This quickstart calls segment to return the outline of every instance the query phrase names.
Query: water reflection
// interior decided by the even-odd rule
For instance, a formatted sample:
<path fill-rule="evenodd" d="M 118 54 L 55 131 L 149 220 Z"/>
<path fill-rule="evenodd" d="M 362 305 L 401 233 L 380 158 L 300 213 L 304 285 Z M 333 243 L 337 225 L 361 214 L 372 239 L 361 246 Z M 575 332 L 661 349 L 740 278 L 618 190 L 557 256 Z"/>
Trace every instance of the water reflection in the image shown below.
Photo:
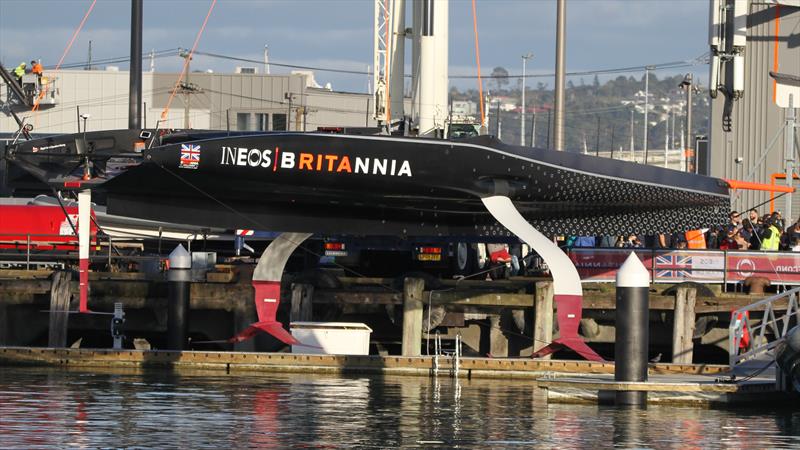
<path fill-rule="evenodd" d="M 91 373 L 36 369 L 3 369 L 0 373 L 0 447 L 34 448 L 95 447 L 263 448 L 312 447 L 405 447 L 574 448 L 578 447 L 663 448 L 797 448 L 800 444 L 800 412 L 740 409 L 712 410 L 691 408 L 653 407 L 644 410 L 584 405 L 547 405 L 530 382 L 505 380 L 462 380 L 403 377 L 343 377 L 300 375 L 246 375 L 142 373 L 126 372 Z"/>

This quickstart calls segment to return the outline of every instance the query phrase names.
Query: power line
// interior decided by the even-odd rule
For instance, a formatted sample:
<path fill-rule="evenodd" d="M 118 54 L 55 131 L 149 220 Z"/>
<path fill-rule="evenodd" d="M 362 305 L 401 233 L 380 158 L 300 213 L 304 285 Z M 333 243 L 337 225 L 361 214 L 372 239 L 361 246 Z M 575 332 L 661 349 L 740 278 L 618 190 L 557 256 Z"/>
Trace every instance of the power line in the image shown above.
<path fill-rule="evenodd" d="M 110 57 L 91 61 L 92 65 L 96 65 L 129 62 L 131 57 L 129 56 L 122 56 Z M 153 52 L 147 52 L 142 54 L 142 58 L 148 58 L 152 56 L 155 58 L 161 58 L 175 54 L 180 48 L 173 48 L 171 49 L 166 49 Z M 86 67 L 89 63 L 88 59 L 87 61 L 80 61 L 62 64 L 60 69 L 71 68 L 77 68 Z M 55 66 L 44 66 L 45 69 L 51 70 L 55 68 Z"/>
<path fill-rule="evenodd" d="M 269 64 L 280 67 L 357 75 L 372 75 L 373 71 L 364 71 L 312 66 L 295 65 L 283 63 L 278 63 L 270 61 Z M 627 67 L 568 72 L 567 71 L 566 76 L 575 76 L 599 74 L 625 73 L 638 72 L 642 71 L 646 65 L 628 66 Z M 707 64 L 706 53 L 698 57 L 691 60 L 683 60 L 649 65 L 658 70 L 681 68 Z M 216 58 L 264 65 L 265 61 L 205 52 L 199 50 L 194 53 Z M 551 78 L 555 76 L 552 72 L 547 74 L 526 74 L 524 78 Z M 499 78 L 522 78 L 522 75 L 495 75 L 481 76 L 488 79 Z M 477 75 L 450 75 L 449 79 L 472 79 L 477 78 Z M 403 77 L 410 78 L 411 74 L 407 74 Z"/>
<path fill-rule="evenodd" d="M 372 75 L 372 71 L 362 71 L 343 69 L 312 66 L 295 65 L 283 63 L 278 63 L 271 61 L 269 61 L 268 65 L 288 68 L 327 72 L 342 73 L 356 75 Z M 218 54 L 199 51 L 195 51 L 196 54 L 207 56 L 214 58 L 245 62 L 264 65 L 264 61 Z"/>
<path fill-rule="evenodd" d="M 268 65 L 284 68 L 336 73 L 361 76 L 372 75 L 373 71 L 357 70 L 329 67 L 290 64 L 270 61 Z M 592 75 L 599 75 L 621 73 L 631 73 L 644 71 L 645 64 L 632 66 L 567 72 L 565 75 L 570 77 Z M 707 52 L 691 60 L 674 61 L 648 65 L 657 70 L 663 70 L 683 68 L 708 64 Z M 194 54 L 207 56 L 213 58 L 263 65 L 265 61 L 196 50 Z M 181 48 L 173 48 L 151 52 L 143 53 L 142 58 L 151 57 L 159 58 L 170 56 Z M 92 64 L 108 64 L 130 62 L 129 56 L 119 56 L 92 61 Z M 520 74 L 509 74 L 507 75 L 485 75 L 480 78 L 487 79 L 502 79 L 509 78 L 520 79 L 524 77 Z M 70 68 L 85 67 L 89 61 L 81 61 L 63 64 L 61 68 Z M 544 74 L 525 74 L 524 78 L 554 78 L 554 72 Z M 477 75 L 450 75 L 449 79 L 476 79 Z M 407 74 L 403 77 L 410 78 L 411 74 Z M 54 66 L 46 66 L 48 70 Z"/>

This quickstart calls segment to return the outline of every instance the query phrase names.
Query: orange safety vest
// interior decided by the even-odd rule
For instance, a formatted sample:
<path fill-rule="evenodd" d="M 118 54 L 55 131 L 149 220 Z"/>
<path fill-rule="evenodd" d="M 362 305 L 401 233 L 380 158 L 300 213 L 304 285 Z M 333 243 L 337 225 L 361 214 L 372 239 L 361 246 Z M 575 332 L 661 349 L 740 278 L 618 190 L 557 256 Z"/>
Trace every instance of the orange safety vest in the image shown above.
<path fill-rule="evenodd" d="M 33 74 L 42 75 L 43 71 L 43 68 L 41 64 L 37 63 L 32 67 L 32 72 Z"/>
<path fill-rule="evenodd" d="M 687 242 L 687 247 L 690 249 L 706 249 L 706 242 L 703 230 L 690 230 L 685 233 L 685 237 Z"/>

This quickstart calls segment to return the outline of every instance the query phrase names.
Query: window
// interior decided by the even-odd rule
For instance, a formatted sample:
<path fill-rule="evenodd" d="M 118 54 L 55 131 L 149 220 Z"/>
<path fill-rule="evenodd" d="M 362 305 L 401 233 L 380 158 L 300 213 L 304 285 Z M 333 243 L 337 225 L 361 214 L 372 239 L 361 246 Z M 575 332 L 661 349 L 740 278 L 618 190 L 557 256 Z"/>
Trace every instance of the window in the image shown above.
<path fill-rule="evenodd" d="M 255 126 L 256 131 L 265 131 L 269 130 L 269 114 L 261 113 L 256 113 L 255 116 L 256 121 Z"/>
<path fill-rule="evenodd" d="M 250 113 L 237 113 L 236 128 L 239 131 L 246 131 L 250 129 Z"/>
<path fill-rule="evenodd" d="M 283 114 L 275 113 L 273 116 L 273 125 L 272 129 L 275 131 L 287 131 L 287 115 Z"/>

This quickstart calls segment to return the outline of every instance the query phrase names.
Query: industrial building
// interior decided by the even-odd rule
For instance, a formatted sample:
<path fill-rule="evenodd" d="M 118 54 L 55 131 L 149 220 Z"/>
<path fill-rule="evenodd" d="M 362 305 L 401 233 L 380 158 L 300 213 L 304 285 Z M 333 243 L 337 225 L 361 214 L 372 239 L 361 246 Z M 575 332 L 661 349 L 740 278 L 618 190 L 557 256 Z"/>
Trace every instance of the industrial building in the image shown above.
<path fill-rule="evenodd" d="M 374 126 L 373 98 L 366 94 L 338 92 L 318 86 L 311 71 L 282 75 L 265 75 L 253 73 L 191 73 L 181 82 L 163 121 L 161 116 L 174 90 L 178 73 L 143 72 L 142 77 L 143 127 L 248 130 L 271 130 L 312 131 L 319 127 L 342 126 Z M 42 103 L 37 111 L 12 105 L 10 90 L 0 82 L 0 133 L 16 132 L 18 126 L 6 107 L 11 108 L 35 127 L 33 133 L 73 133 L 78 129 L 79 115 L 86 117 L 87 131 L 128 128 L 129 73 L 111 68 L 104 70 L 67 70 L 45 74 L 51 81 L 47 101 Z"/>
<path fill-rule="evenodd" d="M 716 40 L 721 58 L 712 58 L 712 86 L 719 86 L 712 103 L 710 123 L 710 175 L 715 177 L 765 183 L 785 184 L 787 169 L 794 173 L 794 186 L 800 187 L 797 173 L 798 155 L 789 145 L 798 140 L 786 122 L 792 117 L 789 107 L 789 94 L 793 94 L 793 109 L 800 107 L 800 87 L 781 85 L 769 72 L 800 76 L 800 2 L 778 1 L 727 2 L 720 0 L 723 7 L 715 24 L 712 16 L 711 42 L 713 54 Z M 770 209 L 781 210 L 788 223 L 794 222 L 800 213 L 800 194 L 794 193 L 758 208 L 762 214 Z M 742 191 L 732 197 L 732 207 L 740 211 L 770 201 L 770 192 Z"/>

